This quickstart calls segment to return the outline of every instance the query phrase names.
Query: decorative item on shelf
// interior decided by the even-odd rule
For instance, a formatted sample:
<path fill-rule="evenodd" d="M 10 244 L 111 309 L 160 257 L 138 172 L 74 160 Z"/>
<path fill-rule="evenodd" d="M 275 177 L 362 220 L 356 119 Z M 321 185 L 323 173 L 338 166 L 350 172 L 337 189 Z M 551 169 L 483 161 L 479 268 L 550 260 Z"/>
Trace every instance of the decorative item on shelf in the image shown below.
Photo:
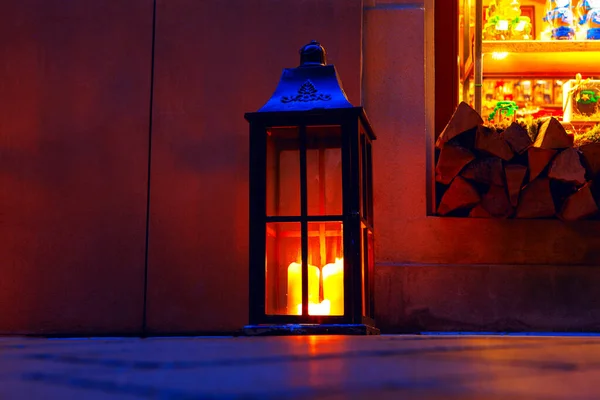
<path fill-rule="evenodd" d="M 551 81 L 546 79 L 539 79 L 535 81 L 533 99 L 533 103 L 539 105 L 548 105 L 552 104 L 552 98 Z"/>
<path fill-rule="evenodd" d="M 551 35 L 551 39 L 560 40 L 567 40 L 574 39 L 575 35 L 572 6 L 571 0 L 547 0 L 546 13 L 544 19 L 549 25 Z"/>
<path fill-rule="evenodd" d="M 531 39 L 532 26 L 530 18 L 522 15 L 519 0 L 492 0 L 486 11 L 486 22 L 483 28 L 483 39 L 488 40 L 524 40 Z"/>
<path fill-rule="evenodd" d="M 563 121 L 567 122 L 576 121 L 600 121 L 600 80 L 582 79 L 581 74 L 577 74 L 576 79 L 566 81 L 563 87 Z"/>
<path fill-rule="evenodd" d="M 577 39 L 600 40 L 600 0 L 580 0 L 575 8 L 575 12 L 578 23 Z"/>
<path fill-rule="evenodd" d="M 374 287 L 373 274 L 374 262 L 372 156 L 372 145 L 375 135 L 363 108 L 353 106 L 344 93 L 335 66 L 326 64 L 325 49 L 314 41 L 300 49 L 300 65 L 295 68 L 286 68 L 273 95 L 259 111 L 244 114 L 250 125 L 250 192 L 249 323 L 243 330 L 248 335 L 305 334 L 378 334 L 374 319 Z"/>
<path fill-rule="evenodd" d="M 596 8 L 587 13 L 587 21 L 588 27 L 586 37 L 589 40 L 600 40 L 600 8 Z"/>
<path fill-rule="evenodd" d="M 563 101 L 563 86 L 564 82 L 558 79 L 553 81 L 553 104 L 560 105 L 562 105 Z"/>
<path fill-rule="evenodd" d="M 533 89 L 531 80 L 527 79 L 525 80 L 521 80 L 516 82 L 515 87 L 517 92 L 517 96 L 515 100 L 523 104 L 531 103 L 533 98 Z"/>
<path fill-rule="evenodd" d="M 512 21 L 511 28 L 511 40 L 528 40 L 532 39 L 531 33 L 532 31 L 532 25 L 529 17 L 523 16 L 518 16 Z"/>
<path fill-rule="evenodd" d="M 516 112 L 519 108 L 515 101 L 498 101 L 494 109 L 487 120 L 492 121 L 497 124 L 507 123 L 511 123 L 516 121 Z"/>
<path fill-rule="evenodd" d="M 598 111 L 598 92 L 595 90 L 582 90 L 577 93 L 575 100 L 577 104 L 577 109 L 581 114 L 586 116 L 590 116 L 594 114 Z"/>

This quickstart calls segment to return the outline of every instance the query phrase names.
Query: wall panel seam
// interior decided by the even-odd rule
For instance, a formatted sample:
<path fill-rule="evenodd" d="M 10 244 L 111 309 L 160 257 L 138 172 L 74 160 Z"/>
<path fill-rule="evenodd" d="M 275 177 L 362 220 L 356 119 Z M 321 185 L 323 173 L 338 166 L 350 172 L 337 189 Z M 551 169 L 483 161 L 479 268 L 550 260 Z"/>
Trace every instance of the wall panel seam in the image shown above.
<path fill-rule="evenodd" d="M 150 212 L 151 186 L 151 172 L 152 150 L 153 109 L 154 101 L 154 84 L 155 62 L 155 49 L 156 27 L 156 0 L 153 0 L 151 47 L 150 72 L 149 114 L 148 143 L 147 188 L 146 210 L 145 231 L 145 245 L 144 268 L 142 324 L 141 330 L 144 335 L 147 330 L 147 303 L 148 281 L 149 251 L 149 234 Z"/>

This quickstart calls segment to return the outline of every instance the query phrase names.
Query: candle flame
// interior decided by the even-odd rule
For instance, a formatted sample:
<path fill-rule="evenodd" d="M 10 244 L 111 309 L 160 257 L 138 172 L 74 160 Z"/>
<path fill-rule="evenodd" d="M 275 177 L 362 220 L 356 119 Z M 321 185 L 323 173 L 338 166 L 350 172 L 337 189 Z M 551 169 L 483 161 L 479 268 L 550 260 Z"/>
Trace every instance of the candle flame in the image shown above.
<path fill-rule="evenodd" d="M 319 303 L 309 303 L 309 315 L 330 315 L 330 301 L 326 299 Z M 297 305 L 297 315 L 302 315 L 302 305 L 301 303 Z"/>

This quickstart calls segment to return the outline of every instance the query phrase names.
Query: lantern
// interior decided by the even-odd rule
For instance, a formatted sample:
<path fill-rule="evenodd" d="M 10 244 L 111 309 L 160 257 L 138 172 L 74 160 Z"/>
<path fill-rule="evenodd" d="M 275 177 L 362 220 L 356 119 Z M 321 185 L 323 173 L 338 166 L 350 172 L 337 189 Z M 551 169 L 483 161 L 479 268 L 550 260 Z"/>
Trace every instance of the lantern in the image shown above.
<path fill-rule="evenodd" d="M 250 126 L 250 291 L 249 306 L 250 324 L 243 329 L 247 335 L 320 333 L 369 334 L 378 333 L 373 320 L 373 262 L 372 144 L 375 136 L 363 108 L 351 106 L 343 90 L 334 66 L 326 65 L 324 48 L 315 40 L 300 49 L 300 66 L 284 70 L 274 94 L 262 108 L 245 116 Z"/>

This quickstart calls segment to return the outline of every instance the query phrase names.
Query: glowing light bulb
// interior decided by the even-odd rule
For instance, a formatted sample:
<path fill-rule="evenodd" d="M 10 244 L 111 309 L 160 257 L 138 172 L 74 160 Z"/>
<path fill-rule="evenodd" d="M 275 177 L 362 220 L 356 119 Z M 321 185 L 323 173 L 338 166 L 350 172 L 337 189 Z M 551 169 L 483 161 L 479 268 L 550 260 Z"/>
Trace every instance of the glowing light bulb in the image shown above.
<path fill-rule="evenodd" d="M 493 52 L 491 55 L 493 60 L 502 60 L 508 57 L 509 52 Z"/>

